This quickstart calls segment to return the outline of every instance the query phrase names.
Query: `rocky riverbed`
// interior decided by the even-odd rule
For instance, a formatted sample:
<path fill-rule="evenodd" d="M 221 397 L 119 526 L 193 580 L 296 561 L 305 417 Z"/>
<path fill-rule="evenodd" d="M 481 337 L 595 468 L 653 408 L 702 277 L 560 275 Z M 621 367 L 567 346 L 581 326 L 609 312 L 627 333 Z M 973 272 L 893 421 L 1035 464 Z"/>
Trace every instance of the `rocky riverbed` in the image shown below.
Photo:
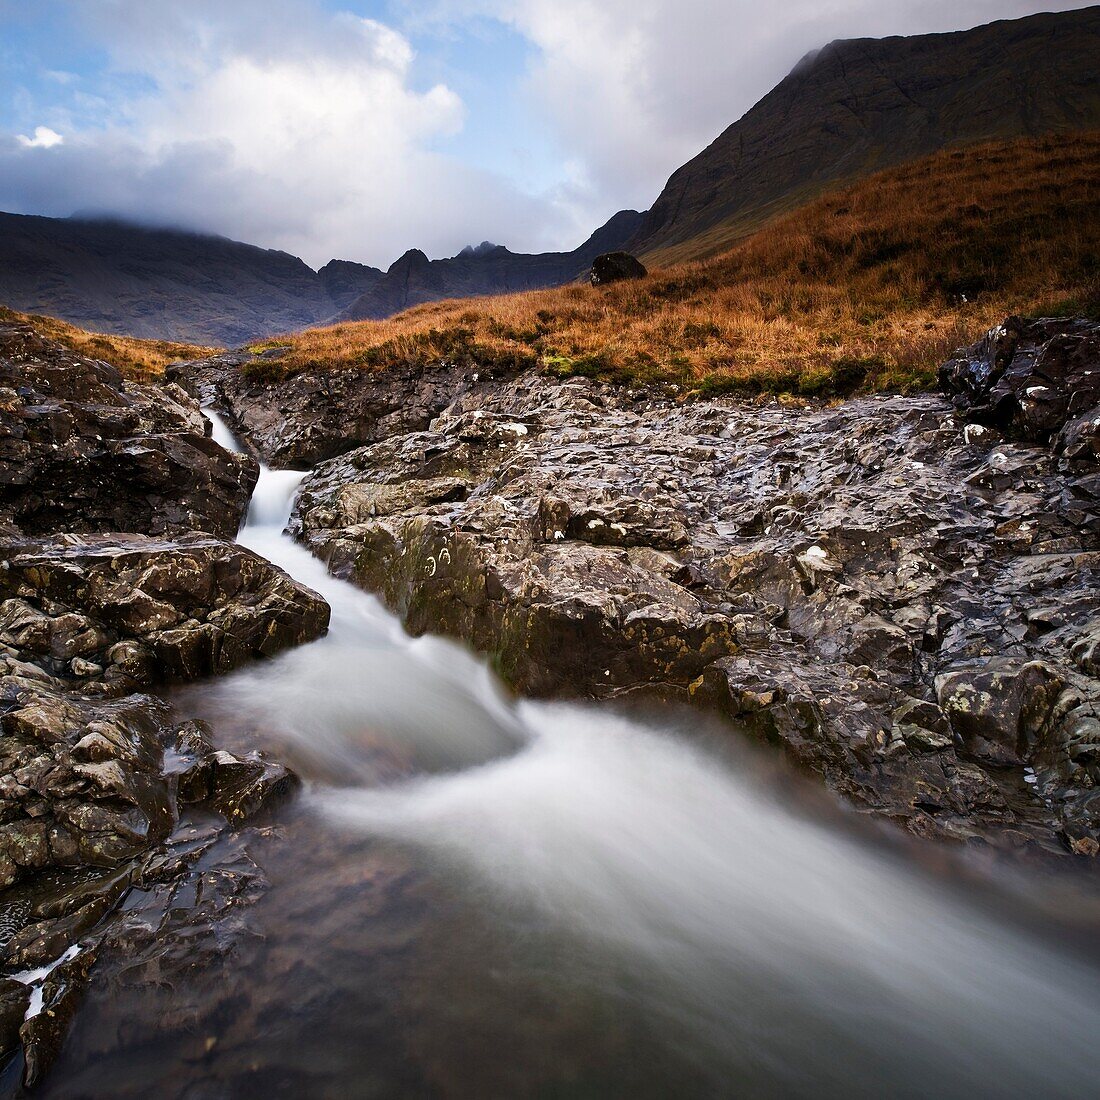
<path fill-rule="evenodd" d="M 912 834 L 978 846 L 1008 860 L 1089 865 L 1100 847 L 1100 325 L 1011 319 L 940 372 L 945 396 L 867 397 L 832 406 L 688 398 L 527 373 L 496 376 L 471 364 L 439 364 L 424 371 L 307 373 L 269 382 L 264 360 L 239 352 L 173 368 L 165 384 L 140 387 L 18 325 L 0 329 L 0 962 L 0 1047 L 23 1050 L 23 1080 L 33 1085 L 55 1056 L 100 951 L 137 957 L 145 979 L 175 986 L 200 962 L 209 976 L 248 934 L 237 913 L 264 893 L 251 842 L 275 843 L 262 815 L 296 787 L 293 773 L 249 744 L 234 744 L 163 700 L 166 687 L 228 672 L 322 636 L 330 623 L 325 599 L 234 539 L 263 462 L 313 468 L 302 483 L 289 528 L 332 572 L 379 596 L 413 634 L 449 634 L 485 654 L 515 692 L 542 697 L 668 699 L 697 706 L 778 747 L 858 810 L 894 821 Z M 212 439 L 198 400 L 219 406 L 255 458 L 229 452 Z"/>
<path fill-rule="evenodd" d="M 115 369 L 43 340 L 29 326 L 0 327 L 0 964 L 9 975 L 0 982 L 0 1044 L 4 1055 L 22 1046 L 25 1083 L 35 1084 L 55 1056 L 101 944 L 118 938 L 144 910 L 164 905 L 202 871 L 195 869 L 223 834 L 293 788 L 296 779 L 281 765 L 256 754 L 237 756 L 216 749 L 202 724 L 177 720 L 155 690 L 164 684 L 212 675 L 322 635 L 330 613 L 323 600 L 259 556 L 233 543 L 256 479 L 256 463 L 214 444 L 199 406 L 179 387 L 144 387 L 125 382 Z M 225 903 L 190 921 L 190 935 L 225 918 Z"/>
<path fill-rule="evenodd" d="M 302 375 L 272 386 L 252 381 L 233 358 L 190 368 L 191 382 L 215 386 L 231 418 L 260 455 L 274 462 L 299 462 L 342 451 L 318 465 L 302 485 L 292 529 L 334 572 L 380 594 L 412 632 L 441 631 L 469 642 L 520 692 L 604 697 L 645 690 L 680 696 L 730 715 L 761 738 L 780 744 L 855 805 L 895 819 L 916 834 L 985 842 L 1001 849 L 1096 854 L 1100 823 L 1100 705 L 1097 471 L 1100 335 L 1090 322 L 1010 321 L 943 367 L 944 396 L 870 397 L 826 407 L 676 399 L 533 374 L 502 378 L 444 365 L 418 376 Z"/>

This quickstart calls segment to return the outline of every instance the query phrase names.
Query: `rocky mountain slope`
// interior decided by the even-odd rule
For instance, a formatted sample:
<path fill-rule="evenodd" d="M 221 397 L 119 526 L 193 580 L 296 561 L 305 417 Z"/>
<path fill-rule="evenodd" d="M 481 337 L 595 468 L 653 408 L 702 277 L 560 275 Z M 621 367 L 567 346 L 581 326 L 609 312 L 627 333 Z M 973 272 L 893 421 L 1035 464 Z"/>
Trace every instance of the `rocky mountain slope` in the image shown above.
<path fill-rule="evenodd" d="M 558 286 L 583 276 L 598 255 L 619 249 L 639 228 L 643 216 L 636 211 L 620 211 L 574 251 L 562 253 L 528 254 L 511 253 L 506 247 L 484 242 L 480 246 L 467 248 L 454 257 L 432 261 L 420 250 L 412 249 L 394 263 L 384 277 L 376 281 L 353 303 L 340 314 L 338 320 L 361 320 L 386 318 L 411 306 L 444 299 L 496 294 Z"/>
<path fill-rule="evenodd" d="M 805 60 L 771 92 L 696 157 L 674 173 L 628 248 L 652 263 L 665 264 L 711 256 L 778 215 L 838 185 L 955 144 L 1100 127 L 1100 6 L 998 22 L 960 33 L 836 41 Z"/>
<path fill-rule="evenodd" d="M 330 263 L 318 274 L 294 256 L 216 237 L 171 230 L 150 229 L 109 221 L 89 221 L 0 214 L 0 303 L 17 310 L 47 314 L 95 331 L 138 337 L 176 340 L 216 346 L 237 345 L 247 340 L 322 322 L 353 301 L 382 272 L 344 261 Z"/>

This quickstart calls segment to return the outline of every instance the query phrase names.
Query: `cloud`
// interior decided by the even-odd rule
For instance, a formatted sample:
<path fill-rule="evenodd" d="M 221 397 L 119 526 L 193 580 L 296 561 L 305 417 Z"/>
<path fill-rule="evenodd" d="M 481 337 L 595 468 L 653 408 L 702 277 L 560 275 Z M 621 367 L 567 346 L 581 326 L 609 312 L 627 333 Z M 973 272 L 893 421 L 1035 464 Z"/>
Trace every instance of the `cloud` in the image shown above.
<path fill-rule="evenodd" d="M 63 136 L 46 126 L 39 126 L 35 129 L 33 138 L 22 134 L 18 135 L 16 140 L 23 148 L 41 148 L 48 149 L 63 144 L 64 140 Z"/>
<path fill-rule="evenodd" d="M 109 59 L 100 73 L 80 73 L 80 88 L 60 90 L 65 105 L 32 103 L 29 108 L 49 123 L 28 136 L 0 137 L 0 208 L 58 215 L 92 209 L 159 223 L 209 230 L 299 254 L 316 265 L 335 255 L 385 265 L 412 245 L 441 256 L 484 238 L 517 248 L 571 247 L 617 208 L 649 206 L 672 171 L 699 151 L 779 81 L 806 52 L 835 38 L 951 30 L 1031 12 L 1039 0 L 791 0 L 768 6 L 753 0 L 414 0 L 388 9 L 402 14 L 400 27 L 325 8 L 319 0 L 61 0 L 75 34 Z M 541 147 L 555 150 L 554 178 L 507 178 L 477 168 L 476 157 L 451 140 L 467 125 L 467 107 L 448 81 L 421 84 L 414 40 L 430 44 L 487 18 L 506 26 L 530 44 L 530 64 L 519 89 L 490 71 L 476 74 L 502 97 L 525 95 Z M 528 134 L 499 133 L 500 143 L 525 145 Z"/>
<path fill-rule="evenodd" d="M 552 214 L 547 204 L 525 196 L 506 182 L 436 152 L 432 146 L 462 128 L 466 108 L 445 83 L 419 89 L 413 82 L 414 51 L 406 36 L 376 21 L 345 13 L 327 14 L 309 0 L 241 0 L 233 5 L 194 0 L 186 5 L 140 0 L 82 0 L 78 12 L 110 52 L 112 78 L 127 92 L 110 98 L 101 125 L 72 131 L 48 166 L 17 153 L 28 144 L 45 147 L 62 141 L 53 131 L 39 127 L 34 139 L 0 146 L 0 207 L 66 216 L 75 210 L 107 212 L 145 221 L 204 229 L 290 251 L 317 265 L 336 255 L 385 264 L 415 244 L 435 254 L 453 253 L 478 234 L 514 239 Z"/>
<path fill-rule="evenodd" d="M 420 19 L 459 23 L 476 15 L 490 15 L 519 31 L 537 47 L 526 91 L 570 158 L 582 166 L 581 183 L 572 188 L 572 201 L 602 210 L 610 200 L 620 205 L 649 206 L 672 171 L 703 148 L 768 92 L 807 52 L 839 37 L 871 37 L 962 29 L 1000 18 L 1013 18 L 1041 10 L 1073 8 L 1080 3 L 1045 4 L 1037 0 L 789 0 L 779 4 L 762 4 L 755 0 L 426 0 L 417 7 Z"/>

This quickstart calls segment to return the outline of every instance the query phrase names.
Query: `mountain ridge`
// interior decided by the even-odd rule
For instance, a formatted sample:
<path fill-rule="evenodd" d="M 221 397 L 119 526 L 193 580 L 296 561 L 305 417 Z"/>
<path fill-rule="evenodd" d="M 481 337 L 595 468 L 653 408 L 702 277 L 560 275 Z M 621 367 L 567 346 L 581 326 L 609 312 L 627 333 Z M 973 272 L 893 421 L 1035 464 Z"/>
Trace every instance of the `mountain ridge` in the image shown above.
<path fill-rule="evenodd" d="M 651 264 L 664 265 L 712 256 L 773 218 L 828 191 L 887 167 L 924 157 L 951 145 L 1100 128 L 1100 5 L 1061 13 L 1045 13 L 942 34 L 836 40 L 804 57 L 780 83 L 700 153 L 674 172 L 628 246 Z"/>
<path fill-rule="evenodd" d="M 469 245 L 453 257 L 431 260 L 419 248 L 410 249 L 395 262 L 382 278 L 369 287 L 363 295 L 337 316 L 338 321 L 382 319 L 412 306 L 442 299 L 543 289 L 572 281 L 582 276 L 599 254 L 621 248 L 640 226 L 644 215 L 631 209 L 618 212 L 577 248 L 569 252 L 527 254 L 510 252 L 505 246 L 484 242 L 477 246 Z"/>

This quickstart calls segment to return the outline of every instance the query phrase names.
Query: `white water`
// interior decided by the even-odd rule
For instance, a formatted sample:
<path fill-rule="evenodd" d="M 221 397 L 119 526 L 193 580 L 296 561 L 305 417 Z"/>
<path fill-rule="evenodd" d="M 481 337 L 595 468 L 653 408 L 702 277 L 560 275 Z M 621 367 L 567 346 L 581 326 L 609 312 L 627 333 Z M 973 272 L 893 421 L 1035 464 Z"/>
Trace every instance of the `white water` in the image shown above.
<path fill-rule="evenodd" d="M 711 1078 L 714 1092 L 758 1096 L 1083 1096 L 1096 1093 L 1100 994 L 1095 971 L 964 901 L 953 891 L 864 845 L 793 813 L 743 773 L 690 740 L 591 708 L 506 703 L 483 667 L 458 648 L 436 640 L 411 641 L 371 597 L 328 576 L 323 566 L 281 534 L 299 476 L 263 470 L 242 541 L 324 595 L 334 610 L 329 637 L 203 689 L 226 709 L 294 744 L 329 782 L 315 786 L 309 798 L 335 823 L 410 846 L 487 892 L 488 904 L 517 906 L 633 974 L 637 1001 Z M 380 743 L 407 760 L 414 778 L 379 787 L 372 752 Z"/>

